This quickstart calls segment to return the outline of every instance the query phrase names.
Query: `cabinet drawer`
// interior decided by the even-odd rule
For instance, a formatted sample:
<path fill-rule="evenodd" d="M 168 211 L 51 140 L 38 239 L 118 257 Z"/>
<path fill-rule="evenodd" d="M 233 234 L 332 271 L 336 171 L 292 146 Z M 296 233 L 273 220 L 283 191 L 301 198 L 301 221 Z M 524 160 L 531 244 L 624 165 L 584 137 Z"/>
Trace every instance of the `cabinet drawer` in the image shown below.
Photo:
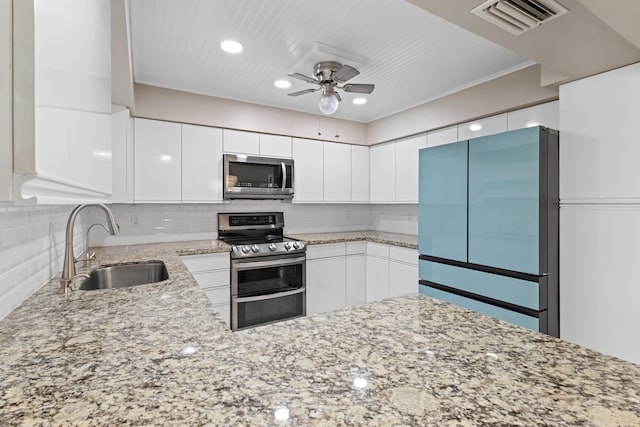
<path fill-rule="evenodd" d="M 539 283 L 463 268 L 424 260 L 420 260 L 419 269 L 420 279 L 446 286 L 452 288 L 535 310 L 546 310 L 546 298 L 543 293 L 546 289 L 546 283 Z"/>
<path fill-rule="evenodd" d="M 361 254 L 366 254 L 366 249 L 367 243 L 365 242 L 350 242 L 346 244 L 346 255 Z"/>
<path fill-rule="evenodd" d="M 374 243 L 367 243 L 367 255 L 380 257 L 387 258 L 389 257 L 389 246 L 384 244 Z"/>
<path fill-rule="evenodd" d="M 538 318 L 519 313 L 499 307 L 488 304 L 468 298 L 425 286 L 420 284 L 419 288 L 421 294 L 465 308 L 474 311 L 502 320 L 536 331 L 540 331 L 540 321 Z M 542 317 L 547 313 L 541 313 Z"/>
<path fill-rule="evenodd" d="M 196 273 L 192 275 L 197 282 L 201 288 L 209 288 L 223 286 L 229 286 L 230 282 L 230 273 L 227 269 L 226 271 L 218 271 L 212 272 Z"/>
<path fill-rule="evenodd" d="M 225 252 L 226 253 L 182 256 L 181 259 L 187 268 L 192 272 L 207 271 L 221 269 L 230 269 L 230 259 L 229 254 Z"/>
<path fill-rule="evenodd" d="M 312 259 L 332 257 L 336 257 L 345 256 L 346 254 L 345 243 L 338 243 L 336 244 L 332 244 L 312 245 L 308 246 L 306 255 L 308 259 Z"/>
<path fill-rule="evenodd" d="M 222 287 L 214 288 L 205 290 L 206 295 L 213 305 L 217 305 L 226 304 L 230 304 L 230 289 L 227 285 Z"/>
<path fill-rule="evenodd" d="M 405 248 L 394 246 L 389 246 L 389 258 L 392 260 L 398 261 L 416 266 L 418 265 L 418 254 L 417 250 L 413 249 Z"/>

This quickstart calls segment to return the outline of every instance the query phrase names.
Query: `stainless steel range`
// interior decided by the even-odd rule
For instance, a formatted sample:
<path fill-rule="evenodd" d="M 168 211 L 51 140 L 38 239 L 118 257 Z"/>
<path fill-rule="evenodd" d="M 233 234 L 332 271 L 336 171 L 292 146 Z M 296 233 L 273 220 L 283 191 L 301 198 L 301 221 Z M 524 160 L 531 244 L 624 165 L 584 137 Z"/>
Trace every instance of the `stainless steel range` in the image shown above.
<path fill-rule="evenodd" d="M 304 241 L 283 237 L 284 221 L 283 212 L 261 212 L 259 213 L 218 213 L 218 238 L 232 246 L 231 257 L 231 326 L 234 331 L 306 315 L 306 245 Z"/>

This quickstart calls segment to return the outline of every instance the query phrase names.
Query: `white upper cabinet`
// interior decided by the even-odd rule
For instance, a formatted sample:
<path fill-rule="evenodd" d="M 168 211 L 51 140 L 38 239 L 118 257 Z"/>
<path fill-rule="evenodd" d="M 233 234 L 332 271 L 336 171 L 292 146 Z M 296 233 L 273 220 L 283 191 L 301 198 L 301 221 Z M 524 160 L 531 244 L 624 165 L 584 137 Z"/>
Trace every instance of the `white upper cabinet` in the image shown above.
<path fill-rule="evenodd" d="M 222 130 L 217 128 L 182 124 L 182 202 L 222 202 Z"/>
<path fill-rule="evenodd" d="M 395 192 L 395 198 L 396 202 L 414 203 L 418 202 L 419 149 L 426 148 L 427 142 L 427 136 L 423 135 L 400 141 L 396 143 L 395 154 L 395 172 L 396 176 L 395 183 L 396 187 Z"/>
<path fill-rule="evenodd" d="M 351 199 L 351 146 L 347 144 L 324 142 L 324 202 L 349 202 Z"/>
<path fill-rule="evenodd" d="M 114 109 L 120 109 L 112 114 L 112 164 L 113 168 L 112 179 L 113 192 L 112 193 L 112 203 L 133 203 L 133 120 L 130 116 L 129 108 L 114 105 Z"/>
<path fill-rule="evenodd" d="M 137 202 L 181 202 L 181 124 L 154 120 L 136 119 L 134 125 L 134 197 Z"/>
<path fill-rule="evenodd" d="M 324 191 L 323 187 L 324 163 L 323 156 L 324 148 L 324 143 L 320 141 L 296 138 L 292 139 L 292 150 L 294 161 L 294 202 L 322 202 L 324 197 Z"/>
<path fill-rule="evenodd" d="M 260 155 L 260 135 L 257 133 L 225 129 L 223 131 L 224 142 L 223 145 L 225 154 L 226 153 L 253 155 Z"/>
<path fill-rule="evenodd" d="M 292 158 L 292 138 L 286 136 L 263 134 L 259 134 L 259 153 L 263 156 L 287 158 Z"/>
<path fill-rule="evenodd" d="M 484 118 L 458 125 L 458 140 L 465 140 L 483 136 L 505 132 L 508 130 L 507 121 L 507 113 L 497 115 Z"/>
<path fill-rule="evenodd" d="M 555 101 L 507 113 L 508 131 L 513 130 L 536 126 L 544 126 L 555 130 L 559 130 L 559 101 Z"/>
<path fill-rule="evenodd" d="M 16 203 L 70 203 L 108 201 L 112 193 L 111 88 L 111 21 L 110 2 L 101 0 L 13 1 L 13 68 L 14 183 Z"/>
<path fill-rule="evenodd" d="M 370 171 L 369 166 L 369 148 L 365 146 L 351 145 L 351 200 L 354 202 L 369 202 L 369 175 Z"/>
<path fill-rule="evenodd" d="M 427 137 L 427 147 L 431 147 L 457 142 L 458 140 L 458 126 L 454 125 L 446 128 L 439 129 L 434 131 L 428 132 Z"/>
<path fill-rule="evenodd" d="M 389 143 L 374 146 L 370 148 L 370 202 L 391 202 L 395 201 L 396 180 L 395 172 L 396 166 L 396 156 L 395 144 Z"/>
<path fill-rule="evenodd" d="M 638 124 L 640 117 L 640 64 L 635 64 L 566 84 L 560 87 L 560 114 L 561 120 L 560 133 L 560 198 L 562 203 L 575 202 L 640 203 L 640 181 L 637 170 L 640 157 L 640 128 Z"/>

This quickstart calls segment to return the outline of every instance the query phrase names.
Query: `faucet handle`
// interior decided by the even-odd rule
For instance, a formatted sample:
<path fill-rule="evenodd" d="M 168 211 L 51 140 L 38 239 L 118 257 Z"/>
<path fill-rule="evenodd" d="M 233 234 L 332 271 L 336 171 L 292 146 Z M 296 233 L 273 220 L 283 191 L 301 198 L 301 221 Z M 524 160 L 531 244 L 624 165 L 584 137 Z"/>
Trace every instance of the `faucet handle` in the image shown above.
<path fill-rule="evenodd" d="M 87 279 L 90 277 L 89 274 L 81 273 L 79 273 L 66 280 L 62 279 L 60 280 L 62 287 L 63 287 L 65 296 L 67 296 L 70 290 L 73 291 L 73 289 L 71 285 L 74 280 L 80 277 L 83 277 Z"/>
<path fill-rule="evenodd" d="M 94 252 L 85 252 L 85 253 L 82 257 L 76 258 L 74 260 L 77 264 L 77 262 L 81 262 L 83 263 L 82 267 L 87 267 L 91 265 L 91 261 L 96 260 L 96 253 Z"/>

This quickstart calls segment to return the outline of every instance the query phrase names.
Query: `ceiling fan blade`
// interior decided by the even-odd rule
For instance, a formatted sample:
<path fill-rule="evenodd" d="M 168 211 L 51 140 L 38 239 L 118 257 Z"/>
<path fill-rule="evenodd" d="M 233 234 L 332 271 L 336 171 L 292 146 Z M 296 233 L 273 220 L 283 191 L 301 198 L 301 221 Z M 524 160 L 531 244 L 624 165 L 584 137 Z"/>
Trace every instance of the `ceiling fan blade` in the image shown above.
<path fill-rule="evenodd" d="M 307 89 L 287 94 L 289 96 L 299 96 L 305 94 L 314 92 L 319 89 Z"/>
<path fill-rule="evenodd" d="M 342 99 L 341 98 L 338 92 L 334 92 L 334 94 L 336 98 L 340 103 Z"/>
<path fill-rule="evenodd" d="M 317 79 L 298 73 L 291 73 L 287 75 L 290 77 L 291 77 L 310 83 L 318 83 Z"/>
<path fill-rule="evenodd" d="M 372 84 L 346 84 L 342 89 L 346 92 L 359 93 L 368 94 L 372 93 L 376 85 Z"/>
<path fill-rule="evenodd" d="M 347 81 L 361 73 L 356 69 L 347 65 L 344 65 L 335 72 L 334 79 L 338 82 L 342 83 Z"/>

